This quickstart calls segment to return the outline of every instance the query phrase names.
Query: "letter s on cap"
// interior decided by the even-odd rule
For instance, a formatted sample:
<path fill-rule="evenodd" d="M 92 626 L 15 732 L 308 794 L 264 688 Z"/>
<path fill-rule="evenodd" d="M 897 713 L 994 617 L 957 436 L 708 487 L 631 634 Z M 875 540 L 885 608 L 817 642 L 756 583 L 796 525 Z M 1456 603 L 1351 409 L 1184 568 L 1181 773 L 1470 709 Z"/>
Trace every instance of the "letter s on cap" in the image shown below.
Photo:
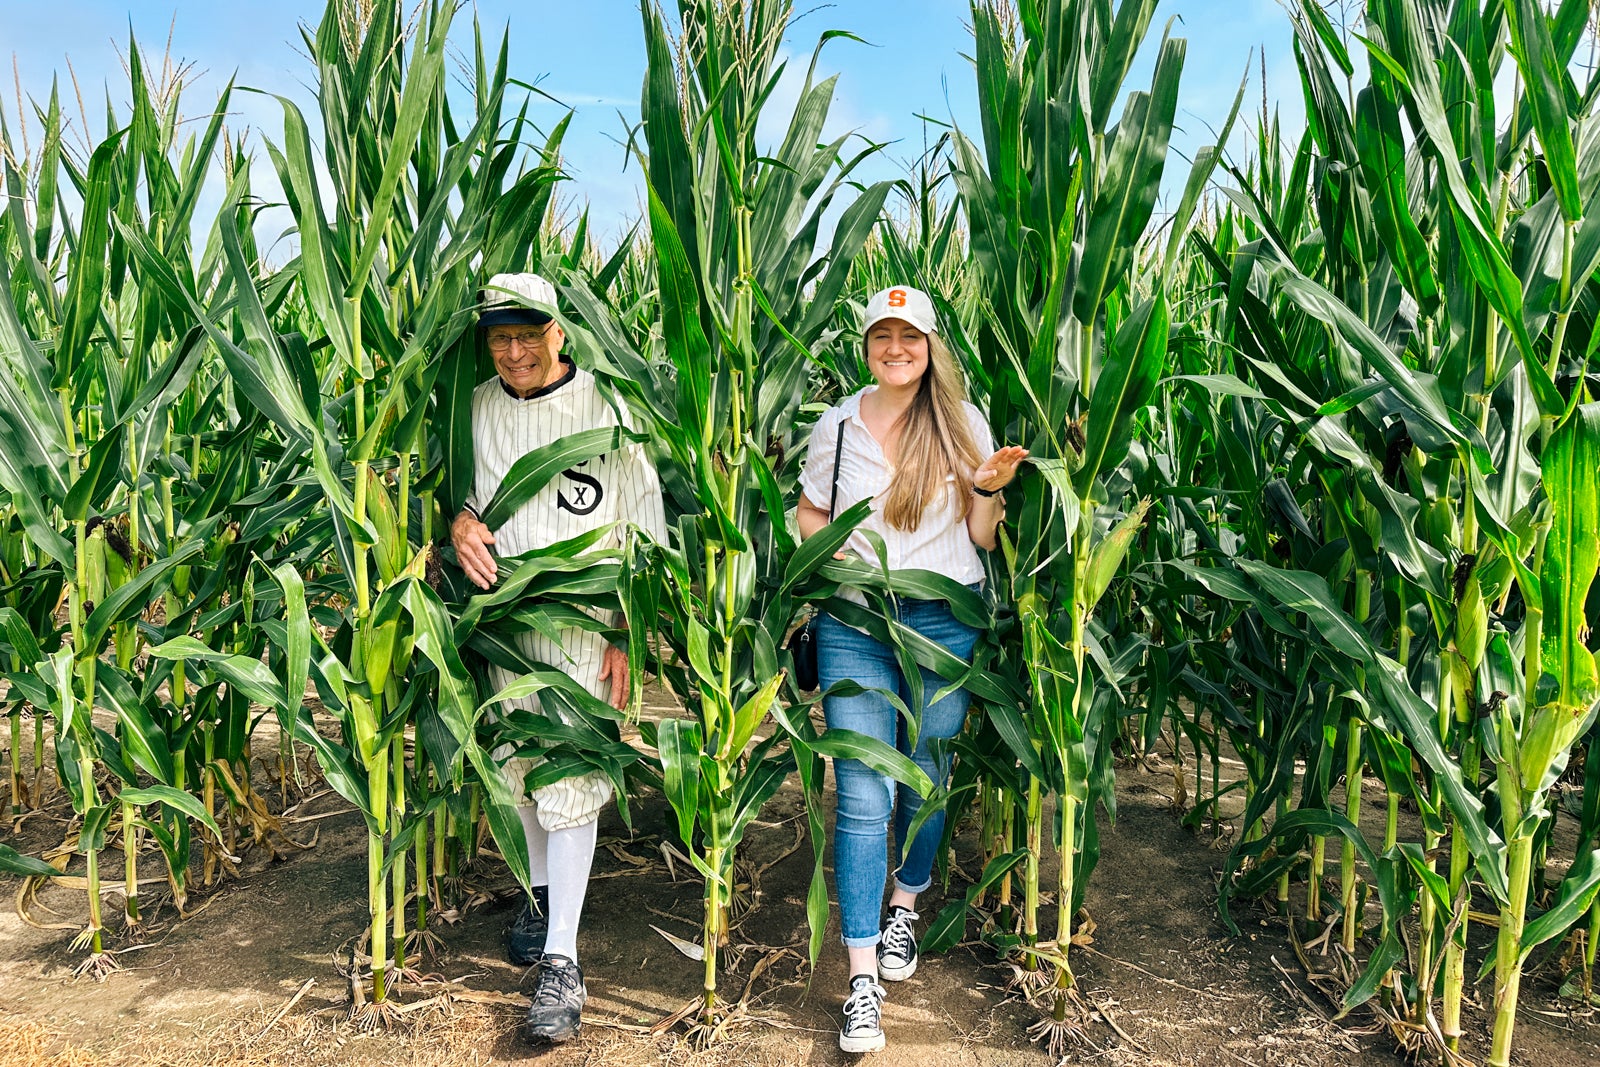
<path fill-rule="evenodd" d="M 895 289 L 890 291 L 888 301 L 888 306 L 893 307 L 904 307 L 907 303 L 905 290 Z"/>

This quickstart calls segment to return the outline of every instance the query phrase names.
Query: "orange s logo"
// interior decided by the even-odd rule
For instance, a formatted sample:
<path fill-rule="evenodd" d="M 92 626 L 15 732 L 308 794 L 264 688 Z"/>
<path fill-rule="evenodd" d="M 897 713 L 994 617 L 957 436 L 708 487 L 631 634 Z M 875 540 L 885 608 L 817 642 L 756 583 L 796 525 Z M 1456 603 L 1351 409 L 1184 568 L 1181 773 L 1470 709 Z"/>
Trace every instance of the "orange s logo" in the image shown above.
<path fill-rule="evenodd" d="M 895 289 L 890 291 L 888 301 L 889 307 L 904 307 L 907 303 L 905 290 Z"/>

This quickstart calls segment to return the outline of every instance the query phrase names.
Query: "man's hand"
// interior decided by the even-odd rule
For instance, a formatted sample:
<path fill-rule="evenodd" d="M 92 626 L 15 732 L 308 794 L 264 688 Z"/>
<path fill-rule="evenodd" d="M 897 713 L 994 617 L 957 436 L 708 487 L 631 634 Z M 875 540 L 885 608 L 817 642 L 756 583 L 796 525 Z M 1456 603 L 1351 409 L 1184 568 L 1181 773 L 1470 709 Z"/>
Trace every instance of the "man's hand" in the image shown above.
<path fill-rule="evenodd" d="M 614 645 L 607 645 L 603 657 L 603 662 L 599 677 L 600 681 L 610 680 L 611 685 L 610 705 L 619 711 L 627 707 L 630 692 L 629 663 L 627 653 Z"/>
<path fill-rule="evenodd" d="M 462 510 L 453 521 L 451 529 L 451 538 L 463 571 L 474 584 L 486 590 L 492 586 L 497 577 L 497 566 L 489 546 L 495 543 L 495 537 L 488 527 L 469 511 Z"/>

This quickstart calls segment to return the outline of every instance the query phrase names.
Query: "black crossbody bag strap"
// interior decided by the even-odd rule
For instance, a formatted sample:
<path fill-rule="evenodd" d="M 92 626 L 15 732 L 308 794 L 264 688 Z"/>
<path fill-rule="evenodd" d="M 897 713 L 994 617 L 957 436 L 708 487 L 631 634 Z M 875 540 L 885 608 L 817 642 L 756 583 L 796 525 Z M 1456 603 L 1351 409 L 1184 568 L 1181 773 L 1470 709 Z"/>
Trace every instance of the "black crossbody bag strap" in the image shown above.
<path fill-rule="evenodd" d="M 792 655 L 795 685 L 802 691 L 808 692 L 817 688 L 820 683 L 817 673 L 817 652 L 815 636 L 817 616 L 814 610 L 809 618 L 791 636 L 785 646 Z M 841 420 L 836 441 L 829 509 L 829 522 L 833 520 L 838 494 L 838 481 L 845 425 Z"/>
<path fill-rule="evenodd" d="M 838 491 L 838 480 L 843 439 L 846 425 L 842 418 L 838 430 L 834 464 L 833 466 L 829 513 L 829 520 L 832 521 L 834 517 Z"/>

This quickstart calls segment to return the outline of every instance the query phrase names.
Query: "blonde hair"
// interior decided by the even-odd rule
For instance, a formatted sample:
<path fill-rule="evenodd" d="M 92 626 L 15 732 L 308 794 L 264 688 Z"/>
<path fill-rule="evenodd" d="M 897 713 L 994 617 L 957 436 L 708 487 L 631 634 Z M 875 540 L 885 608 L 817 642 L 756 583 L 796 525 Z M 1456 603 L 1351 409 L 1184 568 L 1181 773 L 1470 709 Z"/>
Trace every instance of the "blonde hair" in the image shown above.
<path fill-rule="evenodd" d="M 982 462 L 963 406 L 966 392 L 964 378 L 954 358 L 937 333 L 927 333 L 929 360 L 922 381 L 909 409 L 900 417 L 899 457 L 916 457 L 915 461 L 897 463 L 886 497 L 883 516 L 892 528 L 908 532 L 917 530 L 925 510 L 949 489 L 947 478 L 953 474 L 958 516 L 964 520 L 971 506 L 972 475 Z"/>

